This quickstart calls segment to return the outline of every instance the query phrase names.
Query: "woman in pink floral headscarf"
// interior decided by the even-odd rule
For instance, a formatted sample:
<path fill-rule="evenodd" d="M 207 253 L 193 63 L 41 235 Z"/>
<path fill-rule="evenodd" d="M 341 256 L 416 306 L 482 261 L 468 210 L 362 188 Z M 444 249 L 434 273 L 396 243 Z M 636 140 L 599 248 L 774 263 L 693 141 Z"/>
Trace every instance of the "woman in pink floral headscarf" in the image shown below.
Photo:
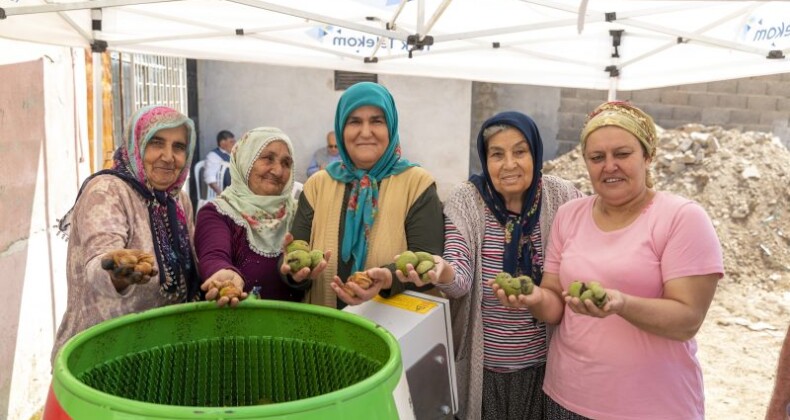
<path fill-rule="evenodd" d="M 187 178 L 195 144 L 195 130 L 192 120 L 175 110 L 162 106 L 149 106 L 138 111 L 133 115 L 125 133 L 125 142 L 115 151 L 113 168 L 95 173 L 84 182 L 74 206 L 60 223 L 61 230 L 68 235 L 68 299 L 66 311 L 58 330 L 52 357 L 69 338 L 89 327 L 115 317 L 156 307 L 195 300 L 199 292 L 191 238 L 194 231 L 191 202 L 181 187 Z M 127 263 L 131 257 L 147 261 L 148 267 Z"/>

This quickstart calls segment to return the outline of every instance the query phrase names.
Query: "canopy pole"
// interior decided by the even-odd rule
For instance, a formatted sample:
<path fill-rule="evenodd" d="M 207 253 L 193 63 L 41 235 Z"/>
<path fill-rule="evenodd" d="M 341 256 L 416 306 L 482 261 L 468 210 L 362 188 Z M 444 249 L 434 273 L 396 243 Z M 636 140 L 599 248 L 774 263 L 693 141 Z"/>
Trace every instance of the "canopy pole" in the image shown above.
<path fill-rule="evenodd" d="M 617 77 L 611 77 L 610 80 L 609 88 L 608 90 L 607 101 L 613 101 L 617 99 L 617 90 L 619 78 Z"/>
<path fill-rule="evenodd" d="M 101 31 L 102 13 L 102 9 L 92 9 L 91 13 L 93 29 L 92 59 L 93 107 L 94 157 L 92 173 L 103 169 L 104 158 L 103 143 L 103 90 L 102 75 L 103 71 L 102 56 L 102 49 L 100 43 L 96 41 Z"/>
<path fill-rule="evenodd" d="M 621 29 L 617 30 L 609 30 L 609 33 L 612 38 L 612 43 L 613 51 L 611 55 L 611 64 L 604 69 L 609 73 L 610 79 L 609 88 L 607 98 L 608 101 L 612 101 L 616 100 L 620 71 L 620 63 L 619 46 L 621 46 L 624 30 Z M 616 19 L 616 15 L 612 14 L 611 16 L 607 16 L 607 21 Z"/>

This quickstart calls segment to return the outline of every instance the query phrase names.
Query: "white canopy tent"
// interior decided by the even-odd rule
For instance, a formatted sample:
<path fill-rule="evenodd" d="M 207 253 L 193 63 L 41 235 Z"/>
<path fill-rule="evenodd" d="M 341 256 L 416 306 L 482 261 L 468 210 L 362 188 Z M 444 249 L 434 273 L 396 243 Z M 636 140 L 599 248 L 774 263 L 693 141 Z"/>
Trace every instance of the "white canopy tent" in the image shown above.
<path fill-rule="evenodd" d="M 43 2 L 39 0 L 2 0 L 0 11 L 0 37 L 68 46 L 93 46 L 112 50 L 219 60 L 243 61 L 355 71 L 608 90 L 630 90 L 788 72 L 790 68 L 790 2 L 737 1 L 471 0 L 268 0 L 108 0 Z"/>
<path fill-rule="evenodd" d="M 82 1 L 0 0 L 0 38 L 77 47 L 93 46 L 94 51 L 110 50 L 217 60 L 242 61 L 387 74 L 397 74 L 494 82 L 607 90 L 613 99 L 617 90 L 633 90 L 790 72 L 790 1 L 739 1 L 485 0 L 102 0 Z M 100 74 L 94 72 L 98 90 Z"/>

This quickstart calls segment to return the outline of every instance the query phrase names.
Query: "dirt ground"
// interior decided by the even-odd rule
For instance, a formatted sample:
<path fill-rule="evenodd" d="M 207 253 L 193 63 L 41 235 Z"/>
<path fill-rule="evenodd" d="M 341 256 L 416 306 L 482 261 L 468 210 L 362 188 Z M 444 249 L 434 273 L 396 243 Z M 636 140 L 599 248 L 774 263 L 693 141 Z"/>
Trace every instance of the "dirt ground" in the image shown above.
<path fill-rule="evenodd" d="M 749 132 L 696 125 L 690 125 L 670 130 L 660 130 L 660 141 L 653 167 L 656 189 L 675 193 L 696 200 L 706 209 L 716 228 L 723 250 L 726 276 L 721 280 L 707 317 L 697 337 L 699 359 L 703 369 L 706 400 L 706 417 L 710 419 L 763 419 L 773 387 L 778 355 L 790 321 L 790 151 L 770 134 Z M 593 192 L 578 148 L 544 165 L 544 171 L 572 181 L 588 195 Z"/>
<path fill-rule="evenodd" d="M 786 330 L 788 322 L 786 315 L 762 321 L 753 321 L 748 317 L 734 316 L 724 303 L 727 299 L 743 297 L 742 293 L 730 291 L 727 285 L 721 285 L 706 320 L 697 336 L 698 349 L 698 357 L 702 366 L 705 385 L 706 413 L 708 419 L 756 420 L 764 418 L 773 387 L 776 370 L 777 359 Z M 788 300 L 784 299 L 784 308 L 788 307 Z M 762 297 L 758 292 L 753 299 Z"/>

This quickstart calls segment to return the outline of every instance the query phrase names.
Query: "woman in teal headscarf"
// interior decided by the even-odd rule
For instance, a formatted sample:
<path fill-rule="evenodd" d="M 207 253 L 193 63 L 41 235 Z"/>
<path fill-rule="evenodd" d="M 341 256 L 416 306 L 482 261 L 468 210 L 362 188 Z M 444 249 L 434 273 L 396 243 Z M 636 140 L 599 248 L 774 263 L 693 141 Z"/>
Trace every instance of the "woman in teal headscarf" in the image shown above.
<path fill-rule="evenodd" d="M 306 268 L 297 273 L 290 273 L 296 283 L 313 282 L 305 301 L 339 308 L 349 304 L 359 304 L 379 294 L 385 297 L 398 293 L 405 287 L 394 274 L 393 257 L 406 250 L 441 253 L 443 246 L 443 222 L 442 209 L 433 178 L 427 171 L 401 157 L 398 129 L 398 116 L 393 98 L 387 89 L 375 83 L 363 82 L 351 86 L 340 98 L 335 117 L 335 129 L 341 160 L 308 178 L 300 198 L 292 230 L 293 239 L 307 240 L 313 249 L 332 250 L 326 269 L 313 272 Z M 374 281 L 369 289 L 364 290 L 354 284 L 350 284 L 354 297 L 340 287 L 350 275 L 363 270 Z M 282 265 L 282 272 L 290 272 L 286 265 Z"/>

